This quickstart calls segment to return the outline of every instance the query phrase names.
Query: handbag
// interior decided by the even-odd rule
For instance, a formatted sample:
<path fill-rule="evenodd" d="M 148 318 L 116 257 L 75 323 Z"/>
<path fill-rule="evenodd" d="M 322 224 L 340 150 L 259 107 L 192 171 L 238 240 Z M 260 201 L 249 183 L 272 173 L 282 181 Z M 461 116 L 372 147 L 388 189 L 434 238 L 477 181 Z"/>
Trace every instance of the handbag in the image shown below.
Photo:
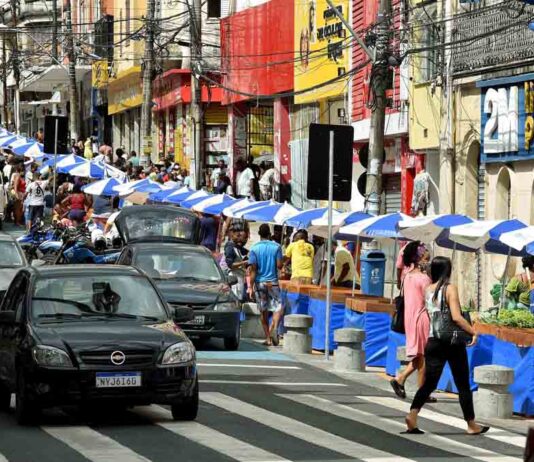
<path fill-rule="evenodd" d="M 452 318 L 451 311 L 445 297 L 447 285 L 444 285 L 441 290 L 440 310 L 433 312 L 431 322 L 435 338 L 450 344 L 453 345 L 466 345 L 472 341 L 472 336 L 457 325 Z M 462 315 L 467 322 L 471 325 L 472 324 L 469 312 L 462 312 Z"/>
<path fill-rule="evenodd" d="M 405 325 L 404 321 L 405 313 L 405 309 L 404 292 L 403 288 L 404 284 L 404 279 L 400 289 L 400 293 L 395 299 L 395 306 L 396 308 L 392 318 L 391 326 L 391 330 L 396 333 L 405 334 Z"/>

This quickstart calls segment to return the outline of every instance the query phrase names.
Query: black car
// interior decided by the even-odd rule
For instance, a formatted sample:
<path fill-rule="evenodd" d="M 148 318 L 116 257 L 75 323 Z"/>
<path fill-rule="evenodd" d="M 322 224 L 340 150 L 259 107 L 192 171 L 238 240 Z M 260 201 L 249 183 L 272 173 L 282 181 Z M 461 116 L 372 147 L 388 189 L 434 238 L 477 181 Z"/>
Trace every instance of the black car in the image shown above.
<path fill-rule="evenodd" d="M 0 234 L 0 301 L 1 301 L 9 285 L 18 271 L 22 268 L 28 266 L 28 263 L 24 253 L 19 244 L 9 235 Z"/>
<path fill-rule="evenodd" d="M 121 265 L 130 265 L 138 267 L 154 280 L 170 306 L 188 306 L 194 310 L 194 320 L 180 325 L 190 338 L 223 338 L 226 350 L 235 350 L 239 347 L 241 306 L 230 287 L 235 282 L 234 277 L 227 278 L 209 251 L 198 245 L 200 239 L 199 220 L 195 214 L 187 210 L 171 206 L 139 206 L 124 208 L 114 221 L 118 232 L 125 245 L 117 263 Z"/>
<path fill-rule="evenodd" d="M 226 350 L 236 350 L 239 346 L 241 305 L 231 289 L 231 284 L 236 282 L 225 276 L 209 250 L 203 247 L 189 244 L 140 242 L 126 245 L 118 260 L 118 264 L 136 266 L 152 278 L 170 306 L 188 306 L 194 310 L 194 319 L 186 323 L 180 323 L 181 327 L 190 338 L 223 338 Z"/>
<path fill-rule="evenodd" d="M 102 265 L 74 265 L 67 267 L 57 266 L 23 269 L 18 272 L 8 290 L 0 308 L 0 409 L 8 410 L 12 391 L 16 393 L 16 417 L 20 424 L 33 422 L 42 408 L 75 404 L 85 406 L 100 403 L 123 406 L 146 405 L 153 403 L 170 404 L 173 416 L 177 420 L 191 420 L 196 418 L 198 406 L 198 381 L 194 345 L 174 322 L 182 322 L 192 318 L 191 308 L 182 307 L 170 309 L 152 281 L 139 270 L 129 267 Z"/>

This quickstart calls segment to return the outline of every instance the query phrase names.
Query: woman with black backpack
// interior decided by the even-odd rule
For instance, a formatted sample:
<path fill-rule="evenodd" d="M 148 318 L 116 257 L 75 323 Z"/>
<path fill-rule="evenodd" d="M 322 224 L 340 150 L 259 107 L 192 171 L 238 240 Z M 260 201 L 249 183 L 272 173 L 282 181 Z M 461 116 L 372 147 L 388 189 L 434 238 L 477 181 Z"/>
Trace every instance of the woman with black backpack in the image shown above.
<path fill-rule="evenodd" d="M 477 339 L 477 334 L 469 321 L 464 318 L 462 314 L 457 287 L 449 283 L 452 270 L 451 259 L 444 257 L 434 257 L 430 267 L 431 285 L 427 287 L 425 294 L 425 306 L 430 319 L 430 329 L 428 341 L 425 348 L 425 376 L 424 383 L 417 392 L 412 403 L 410 413 L 406 416 L 407 433 L 416 434 L 424 433 L 417 426 L 418 413 L 436 388 L 442 373 L 445 363 L 449 363 L 454 380 L 459 392 L 459 398 L 464 417 L 467 423 L 467 435 L 479 435 L 487 432 L 490 428 L 476 424 L 469 378 L 469 369 L 466 346 L 476 345 Z"/>

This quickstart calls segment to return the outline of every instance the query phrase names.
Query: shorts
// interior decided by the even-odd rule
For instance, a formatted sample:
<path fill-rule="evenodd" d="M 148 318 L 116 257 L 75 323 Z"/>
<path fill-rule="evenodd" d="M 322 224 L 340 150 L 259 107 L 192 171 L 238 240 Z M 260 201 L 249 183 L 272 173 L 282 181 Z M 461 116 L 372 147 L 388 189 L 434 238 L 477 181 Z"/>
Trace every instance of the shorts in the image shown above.
<path fill-rule="evenodd" d="M 258 305 L 260 312 L 277 312 L 282 310 L 280 287 L 276 284 L 271 283 L 267 282 L 260 282 L 255 284 L 255 294 Z"/>
<path fill-rule="evenodd" d="M 68 216 L 71 221 L 73 221 L 82 222 L 84 219 L 86 214 L 85 210 L 81 209 L 74 209 L 70 211 Z"/>
<path fill-rule="evenodd" d="M 29 206 L 29 219 L 33 222 L 31 223 L 36 223 L 43 218 L 44 212 L 44 205 L 39 205 L 41 206 Z"/>
<path fill-rule="evenodd" d="M 312 283 L 312 278 L 310 277 L 291 277 L 291 282 L 296 284 L 311 285 Z"/>

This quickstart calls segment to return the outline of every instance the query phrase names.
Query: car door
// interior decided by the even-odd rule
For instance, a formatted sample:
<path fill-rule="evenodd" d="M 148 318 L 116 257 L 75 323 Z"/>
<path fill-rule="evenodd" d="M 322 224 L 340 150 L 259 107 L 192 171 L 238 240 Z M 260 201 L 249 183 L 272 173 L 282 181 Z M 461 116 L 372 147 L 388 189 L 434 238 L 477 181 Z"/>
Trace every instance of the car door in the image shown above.
<path fill-rule="evenodd" d="M 23 273 L 19 273 L 15 278 L 9 288 L 0 309 L 1 312 L 14 312 L 14 318 L 13 322 L 0 322 L 0 381 L 7 383 L 10 387 L 14 386 L 16 374 L 15 365 L 15 360 L 23 334 L 23 330 L 25 310 L 26 293 L 28 289 L 28 277 Z"/>

